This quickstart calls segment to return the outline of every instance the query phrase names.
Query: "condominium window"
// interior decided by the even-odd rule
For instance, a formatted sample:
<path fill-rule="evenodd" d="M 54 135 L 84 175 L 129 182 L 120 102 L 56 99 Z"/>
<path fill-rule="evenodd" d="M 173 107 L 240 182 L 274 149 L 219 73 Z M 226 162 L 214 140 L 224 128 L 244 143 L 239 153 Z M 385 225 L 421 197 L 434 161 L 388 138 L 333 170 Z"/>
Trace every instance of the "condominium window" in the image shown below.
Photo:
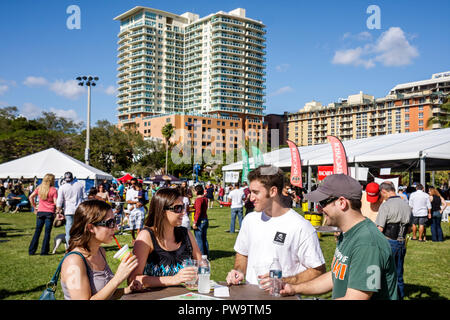
<path fill-rule="evenodd" d="M 423 112 L 419 112 L 418 117 L 420 118 L 418 119 L 423 119 Z"/>

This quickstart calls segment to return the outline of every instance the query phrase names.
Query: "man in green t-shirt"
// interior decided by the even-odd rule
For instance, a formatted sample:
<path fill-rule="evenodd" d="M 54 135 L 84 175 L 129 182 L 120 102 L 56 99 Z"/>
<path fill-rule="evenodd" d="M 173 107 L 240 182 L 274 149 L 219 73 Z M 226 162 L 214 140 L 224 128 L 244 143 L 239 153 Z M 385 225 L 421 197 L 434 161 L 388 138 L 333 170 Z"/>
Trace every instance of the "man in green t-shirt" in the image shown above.
<path fill-rule="evenodd" d="M 342 232 L 339 236 L 330 271 L 310 281 L 294 285 L 290 284 L 285 284 L 280 294 L 287 295 L 292 295 L 296 293 L 307 295 L 318 295 L 332 291 L 332 299 L 365 300 L 372 299 L 397 300 L 397 277 L 395 263 L 389 243 L 385 237 L 371 220 L 362 216 L 360 209 L 361 205 L 362 187 L 355 179 L 343 174 L 335 174 L 327 177 L 317 189 L 305 196 L 308 200 L 319 203 L 319 211 L 324 214 L 327 225 L 339 227 Z"/>

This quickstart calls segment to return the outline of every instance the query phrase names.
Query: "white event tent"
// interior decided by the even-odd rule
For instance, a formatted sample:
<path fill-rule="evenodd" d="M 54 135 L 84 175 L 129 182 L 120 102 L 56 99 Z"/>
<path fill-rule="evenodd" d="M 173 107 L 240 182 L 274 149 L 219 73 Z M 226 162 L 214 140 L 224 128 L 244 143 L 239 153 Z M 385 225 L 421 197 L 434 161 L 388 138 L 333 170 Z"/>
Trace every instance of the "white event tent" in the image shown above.
<path fill-rule="evenodd" d="M 13 179 L 41 179 L 48 173 L 54 174 L 57 181 L 64 176 L 64 173 L 70 171 L 75 178 L 85 183 L 86 191 L 89 186 L 93 186 L 97 180 L 110 180 L 114 179 L 111 175 L 84 163 L 53 148 L 51 148 L 24 157 L 1 164 L 0 165 L 0 178 L 4 179 L 8 178 Z"/>
<path fill-rule="evenodd" d="M 400 170 L 420 171 L 421 183 L 425 185 L 425 171 L 450 170 L 450 128 L 444 129 L 431 130 L 408 133 L 393 134 L 352 140 L 343 141 L 347 156 L 348 166 L 375 168 L 390 168 Z M 308 169 L 308 182 L 311 176 L 311 167 L 333 164 L 333 155 L 330 143 L 310 146 L 298 147 L 303 169 Z M 265 164 L 270 164 L 282 168 L 289 168 L 291 164 L 291 156 L 289 147 L 272 151 L 263 155 Z M 237 171 L 242 170 L 242 160 L 222 167 L 222 171 Z M 250 169 L 254 169 L 254 158 L 249 158 Z"/>

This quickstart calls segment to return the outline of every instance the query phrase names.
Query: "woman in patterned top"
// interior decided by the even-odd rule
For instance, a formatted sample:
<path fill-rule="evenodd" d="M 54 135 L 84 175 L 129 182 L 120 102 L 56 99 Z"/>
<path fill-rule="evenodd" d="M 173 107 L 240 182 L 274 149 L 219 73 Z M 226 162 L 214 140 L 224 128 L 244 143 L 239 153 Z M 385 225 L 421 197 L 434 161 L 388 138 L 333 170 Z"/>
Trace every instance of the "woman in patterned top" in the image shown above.
<path fill-rule="evenodd" d="M 184 259 L 189 259 L 201 260 L 201 253 L 193 235 L 189 230 L 181 226 L 183 215 L 183 199 L 180 193 L 177 189 L 163 188 L 158 190 L 152 198 L 149 210 L 149 215 L 146 220 L 144 229 L 138 234 L 133 250 L 138 260 L 138 267 L 133 271 L 128 279 L 129 283 L 135 280 L 141 282 L 144 288 L 149 287 L 162 287 L 178 285 L 184 282 L 189 281 L 197 276 L 197 271 L 192 268 L 187 268 L 183 269 L 182 264 Z"/>

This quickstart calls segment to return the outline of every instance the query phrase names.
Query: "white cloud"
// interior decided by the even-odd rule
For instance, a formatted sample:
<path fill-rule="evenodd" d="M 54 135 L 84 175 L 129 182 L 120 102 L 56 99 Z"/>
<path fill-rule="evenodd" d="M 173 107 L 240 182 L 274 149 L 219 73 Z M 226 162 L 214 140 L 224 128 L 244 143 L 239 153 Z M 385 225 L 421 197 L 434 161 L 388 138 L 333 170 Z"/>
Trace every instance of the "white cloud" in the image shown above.
<path fill-rule="evenodd" d="M 342 38 L 343 40 L 350 39 L 354 39 L 360 41 L 367 41 L 372 39 L 372 34 L 366 31 L 364 31 L 354 35 L 349 32 L 345 33 Z"/>
<path fill-rule="evenodd" d="M 44 77 L 40 77 L 28 76 L 23 83 L 24 84 L 27 86 L 31 87 L 38 86 L 44 86 L 48 84 L 48 82 Z"/>
<path fill-rule="evenodd" d="M 333 64 L 338 64 L 359 66 L 363 66 L 366 68 L 371 68 L 375 66 L 375 62 L 379 62 L 386 66 L 399 66 L 411 64 L 413 59 L 419 55 L 417 48 L 411 45 L 406 38 L 404 33 L 400 27 L 392 27 L 387 31 L 382 33 L 375 43 L 366 44 L 363 48 L 359 46 L 353 49 L 341 50 L 336 51 L 332 61 Z M 366 37 L 368 39 L 370 38 L 363 32 L 358 35 L 362 38 Z M 350 37 L 347 32 L 343 39 Z"/>
<path fill-rule="evenodd" d="M 0 85 L 0 95 L 2 95 L 8 91 L 9 89 L 8 85 Z"/>
<path fill-rule="evenodd" d="M 118 92 L 117 91 L 116 87 L 115 87 L 111 85 L 112 86 L 108 86 L 105 90 L 105 93 L 109 95 L 114 95 Z"/>
<path fill-rule="evenodd" d="M 50 108 L 50 112 L 52 112 L 56 114 L 57 116 L 62 117 L 73 120 L 76 122 L 78 122 L 82 121 L 78 116 L 75 110 L 71 109 L 67 110 L 61 109 Z"/>
<path fill-rule="evenodd" d="M 74 100 L 81 96 L 84 92 L 84 88 L 78 85 L 78 82 L 75 80 L 70 80 L 66 81 L 60 80 L 58 80 L 50 84 L 50 90 L 61 96 Z"/>
<path fill-rule="evenodd" d="M 382 34 L 378 40 L 375 48 L 375 52 L 379 53 L 375 59 L 376 61 L 380 61 L 383 65 L 388 66 L 399 66 L 411 64 L 413 59 L 419 55 L 417 48 L 411 45 L 406 38 L 404 33 L 401 28 L 395 27 L 391 27 L 390 29 Z"/>
<path fill-rule="evenodd" d="M 290 65 L 291 64 L 280 64 L 282 65 L 278 65 L 275 67 L 276 71 L 281 72 L 285 72 L 289 69 Z"/>
<path fill-rule="evenodd" d="M 28 103 L 24 103 L 20 111 L 27 119 L 34 119 L 42 116 L 42 113 L 45 111 L 54 113 L 57 116 L 66 118 L 72 120 L 76 122 L 80 122 L 83 120 L 78 117 L 78 116 L 75 110 L 71 109 L 67 110 L 63 109 L 59 109 L 51 107 L 50 109 L 46 110 L 44 110 L 37 106 L 32 103 L 26 102 Z"/>
<path fill-rule="evenodd" d="M 335 52 L 335 55 L 332 62 L 334 64 L 354 65 L 355 66 L 363 65 L 364 67 L 369 68 L 374 67 L 375 65 L 372 60 L 365 60 L 360 57 L 364 54 L 364 49 L 360 47 L 356 47 L 358 48 L 338 51 Z"/>
<path fill-rule="evenodd" d="M 291 92 L 295 91 L 294 90 L 293 88 L 289 86 L 284 86 L 286 87 L 283 87 L 279 89 L 270 95 L 271 96 L 276 96 Z"/>

